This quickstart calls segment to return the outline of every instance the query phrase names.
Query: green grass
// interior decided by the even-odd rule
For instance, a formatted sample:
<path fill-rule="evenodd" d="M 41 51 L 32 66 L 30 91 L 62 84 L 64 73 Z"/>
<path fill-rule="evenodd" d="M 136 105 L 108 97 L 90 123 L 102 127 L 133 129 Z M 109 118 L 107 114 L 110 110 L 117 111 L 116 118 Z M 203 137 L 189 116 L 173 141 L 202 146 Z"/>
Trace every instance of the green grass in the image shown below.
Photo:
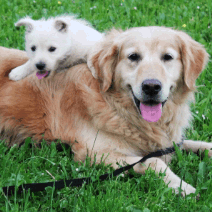
<path fill-rule="evenodd" d="M 184 198 L 176 195 L 149 169 L 145 175 L 141 176 L 131 171 L 131 176 L 125 175 L 101 183 L 97 182 L 77 188 L 66 188 L 55 191 L 51 188 L 47 188 L 44 192 L 18 194 L 8 197 L 3 194 L 1 187 L 9 185 L 20 185 L 24 183 L 44 182 L 63 179 L 68 179 L 92 176 L 93 181 L 102 174 L 113 170 L 110 166 L 90 164 L 89 158 L 83 163 L 74 162 L 70 148 L 65 148 L 61 151 L 57 151 L 55 144 L 48 146 L 43 142 L 40 150 L 29 146 L 31 142 L 30 137 L 21 148 L 13 147 L 9 149 L 4 143 L 0 141 L 0 211 L 21 211 L 92 211 L 127 211 L 131 212 L 168 211 L 212 211 L 212 160 L 208 158 L 207 153 L 201 158 L 192 153 L 179 152 L 174 158 L 170 166 L 175 173 L 194 186 L 201 195 L 198 201 L 191 195 Z M 205 45 L 208 53 L 212 55 L 212 0 L 198 1 L 186 1 L 160 0 L 154 1 L 128 0 L 115 0 L 111 1 L 93 0 L 76 1 L 66 0 L 57 1 L 41 0 L 20 0 L 6 1 L 0 0 L 0 46 L 24 49 L 24 28 L 17 30 L 13 24 L 22 17 L 28 15 L 35 19 L 67 13 L 73 13 L 91 22 L 101 33 L 112 27 L 126 29 L 132 27 L 154 25 L 172 27 L 186 32 L 199 42 Z M 191 106 L 194 117 L 191 128 L 187 130 L 187 138 L 212 142 L 212 62 L 208 66 L 198 79 L 199 91 L 196 95 L 196 104 Z"/>

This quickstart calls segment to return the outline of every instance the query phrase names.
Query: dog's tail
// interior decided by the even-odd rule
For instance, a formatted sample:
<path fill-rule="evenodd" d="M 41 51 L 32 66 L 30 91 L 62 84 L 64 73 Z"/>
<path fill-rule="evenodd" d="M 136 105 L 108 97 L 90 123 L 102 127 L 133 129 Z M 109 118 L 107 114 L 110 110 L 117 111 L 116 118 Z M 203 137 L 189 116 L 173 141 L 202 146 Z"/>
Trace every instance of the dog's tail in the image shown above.
<path fill-rule="evenodd" d="M 4 47 L 0 47 L 0 78 L 3 78 L 4 76 L 8 76 L 9 72 L 13 69 L 25 63 L 28 59 L 26 53 L 26 52 L 15 49 L 9 49 Z"/>

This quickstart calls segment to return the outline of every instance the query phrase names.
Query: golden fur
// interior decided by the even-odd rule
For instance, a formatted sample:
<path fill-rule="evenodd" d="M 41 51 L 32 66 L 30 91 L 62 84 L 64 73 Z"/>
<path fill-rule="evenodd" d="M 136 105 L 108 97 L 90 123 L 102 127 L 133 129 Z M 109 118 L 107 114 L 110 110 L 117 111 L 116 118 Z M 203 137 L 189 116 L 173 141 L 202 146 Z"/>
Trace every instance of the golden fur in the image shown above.
<path fill-rule="evenodd" d="M 115 30 L 111 31 L 102 42 L 97 44 L 93 49 L 88 58 L 88 68 L 86 64 L 78 65 L 63 73 L 58 73 L 54 78 L 38 80 L 35 76 L 30 76 L 18 82 L 10 81 L 8 77 L 10 70 L 26 62 L 27 58 L 25 52 L 0 47 L 0 128 L 1 136 L 9 146 L 22 143 L 26 137 L 31 137 L 38 142 L 43 138 L 50 142 L 56 139 L 60 139 L 71 146 L 75 156 L 75 160 L 85 160 L 87 153 L 92 159 L 95 155 L 98 163 L 104 153 L 105 157 L 105 162 L 110 163 L 116 168 L 116 162 L 134 163 L 142 157 L 152 151 L 172 146 L 173 142 L 177 143 L 181 141 L 183 131 L 189 124 L 190 117 L 189 102 L 193 100 L 193 93 L 195 89 L 195 81 L 204 68 L 209 56 L 203 47 L 185 33 L 161 27 L 141 27 L 131 29 L 124 32 Z M 142 81 L 149 77 L 153 77 L 160 80 L 163 85 L 163 94 L 161 98 L 168 98 L 163 108 L 162 116 L 158 122 L 146 122 L 141 116 L 133 100 L 132 91 L 138 93 Z M 165 164 L 166 157 L 149 159 L 143 164 L 135 165 L 135 171 L 142 174 L 150 165 L 156 172 L 165 171 L 164 181 L 177 192 L 181 180 Z M 212 144 L 203 142 L 195 142 L 186 140 L 182 146 L 187 150 L 210 149 Z M 182 195 L 196 192 L 194 188 L 183 181 L 182 186 Z M 142 59 L 138 62 L 129 61 L 128 56 L 130 52 L 136 52 L 142 55 Z M 174 59 L 167 63 L 161 60 L 161 54 L 171 51 L 174 55 Z M 212 155 L 211 150 L 208 155 Z"/>

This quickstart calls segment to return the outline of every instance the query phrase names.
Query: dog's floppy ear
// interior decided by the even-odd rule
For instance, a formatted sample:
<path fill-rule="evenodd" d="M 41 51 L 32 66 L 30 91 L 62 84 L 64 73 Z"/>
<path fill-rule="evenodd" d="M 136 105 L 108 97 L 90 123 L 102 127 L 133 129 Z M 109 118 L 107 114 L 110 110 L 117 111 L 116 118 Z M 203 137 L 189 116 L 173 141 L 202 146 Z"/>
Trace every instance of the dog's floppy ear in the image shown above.
<path fill-rule="evenodd" d="M 88 55 L 88 59 L 87 63 L 89 68 L 91 71 L 93 76 L 100 81 L 102 91 L 105 92 L 108 90 L 111 85 L 114 72 L 118 59 L 119 49 L 120 49 L 119 45 L 116 41 L 115 43 L 115 39 L 120 33 L 121 32 L 113 29 L 105 38 L 96 44 L 94 46 Z"/>
<path fill-rule="evenodd" d="M 30 17 L 26 17 L 22 19 L 21 19 L 17 22 L 15 24 L 16 27 L 25 26 L 26 26 L 26 32 L 29 33 L 33 30 L 34 20 L 33 21 Z"/>
<path fill-rule="evenodd" d="M 178 34 L 180 42 L 180 47 L 184 72 L 184 81 L 189 90 L 194 90 L 195 88 L 195 81 L 198 77 L 200 73 L 204 70 L 204 68 L 208 61 L 209 56 L 205 49 L 202 45 L 195 41 L 189 36 L 186 33 L 182 32 L 178 32 Z"/>
<path fill-rule="evenodd" d="M 62 18 L 60 19 L 55 20 L 55 28 L 60 32 L 65 32 L 63 33 L 67 32 L 68 26 L 68 25 L 65 20 L 63 20 Z"/>

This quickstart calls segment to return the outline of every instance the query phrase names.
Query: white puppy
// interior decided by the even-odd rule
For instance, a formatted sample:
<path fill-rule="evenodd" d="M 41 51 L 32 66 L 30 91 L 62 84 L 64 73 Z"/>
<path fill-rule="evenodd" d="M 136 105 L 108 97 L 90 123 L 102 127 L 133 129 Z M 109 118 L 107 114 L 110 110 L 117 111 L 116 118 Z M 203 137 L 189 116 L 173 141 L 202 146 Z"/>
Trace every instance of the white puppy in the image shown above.
<path fill-rule="evenodd" d="M 9 77 L 12 80 L 16 81 L 20 80 L 24 78 L 33 72 L 36 72 L 36 76 L 40 79 L 44 77 L 50 76 L 57 72 L 74 65 L 78 63 L 87 62 L 87 55 L 91 47 L 98 41 L 102 39 L 103 35 L 91 27 L 89 23 L 83 20 L 78 20 L 73 16 L 58 16 L 60 17 L 53 18 L 37 20 L 32 20 L 31 18 L 27 17 L 20 20 L 14 26 L 26 26 L 25 43 L 27 55 L 28 55 L 29 59 L 25 64 L 14 69 L 10 72 Z"/>

